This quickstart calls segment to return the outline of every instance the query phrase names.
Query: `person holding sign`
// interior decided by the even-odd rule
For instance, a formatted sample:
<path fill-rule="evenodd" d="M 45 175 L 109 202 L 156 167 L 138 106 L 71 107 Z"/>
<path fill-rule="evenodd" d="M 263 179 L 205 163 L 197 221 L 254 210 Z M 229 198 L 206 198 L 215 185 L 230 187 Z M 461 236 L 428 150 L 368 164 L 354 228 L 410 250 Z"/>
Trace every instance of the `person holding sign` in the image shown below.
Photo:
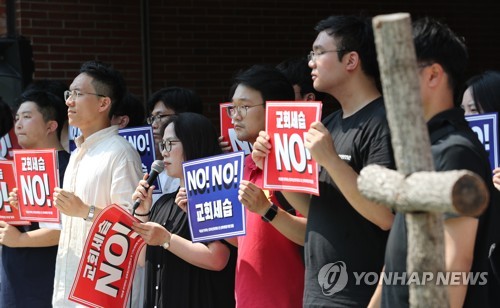
<path fill-rule="evenodd" d="M 236 272 L 235 294 L 238 307 L 301 307 L 304 282 L 304 266 L 301 253 L 304 238 L 306 221 L 304 217 L 298 217 L 286 211 L 291 209 L 280 202 L 275 192 L 267 190 L 263 191 L 263 172 L 255 164 L 250 155 L 245 158 L 244 179 L 240 186 L 240 200 L 247 210 L 246 235 L 238 237 L 234 244 L 238 246 L 238 256 Z M 253 143 L 261 130 L 265 129 L 265 102 L 281 100 L 294 101 L 294 92 L 291 84 L 277 68 L 255 65 L 236 76 L 231 89 L 232 104 L 227 110 L 234 124 L 237 139 Z M 287 286 L 278 289 L 277 286 Z"/>
<path fill-rule="evenodd" d="M 147 243 L 145 258 L 146 274 L 145 307 L 234 307 L 234 274 L 236 250 L 224 241 L 214 241 L 206 243 L 192 243 L 187 214 L 185 208 L 187 200 L 182 197 L 176 198 L 177 192 L 164 194 L 152 205 L 152 196 L 153 186 L 148 186 L 145 175 L 132 196 L 133 201 L 138 198 L 142 201 L 135 214 L 144 223 L 134 223 L 133 228 Z M 186 112 L 170 116 L 163 126 L 164 131 L 163 138 L 159 145 L 165 165 L 165 170 L 171 178 L 180 178 L 181 187 L 184 184 L 182 162 L 223 153 L 218 143 L 218 133 L 209 119 L 199 114 Z"/>
<path fill-rule="evenodd" d="M 0 273 L 2 284 L 0 295 L 0 307 L 50 307 L 52 298 L 56 256 L 58 247 L 60 230 L 49 229 L 40 223 L 33 222 L 28 226 L 12 226 L 0 220 L 0 243 L 4 246 L 2 250 L 2 265 Z M 28 90 L 21 94 L 15 120 L 15 132 L 19 143 L 23 149 L 56 149 L 58 156 L 58 164 L 60 183 L 64 178 L 64 173 L 69 160 L 69 153 L 64 150 L 60 141 L 61 132 L 66 120 L 67 108 L 62 99 L 47 91 L 35 90 Z M 18 206 L 17 192 L 18 188 L 14 188 L 9 197 L 10 204 L 14 207 Z"/>
<path fill-rule="evenodd" d="M 466 84 L 467 88 L 463 95 L 461 106 L 465 111 L 465 116 L 470 115 L 486 113 L 500 113 L 500 72 L 491 70 L 478 75 L 476 75 L 467 80 Z M 498 191 L 500 189 L 500 166 L 493 166 L 493 182 Z M 491 129 L 496 129 L 498 134 L 498 126 Z"/>
<path fill-rule="evenodd" d="M 77 149 L 72 153 L 66 172 L 62 188 L 55 188 L 54 197 L 55 205 L 62 214 L 62 228 L 56 262 L 56 269 L 54 283 L 53 307 L 76 307 L 76 304 L 68 300 L 70 290 L 76 275 L 87 235 L 95 216 L 105 207 L 114 203 L 131 210 L 130 194 L 134 191 L 136 183 L 141 177 L 141 163 L 139 155 L 127 140 L 118 135 L 118 125 L 110 126 L 111 117 L 122 102 L 126 89 L 123 78 L 120 73 L 107 65 L 96 61 L 90 61 L 83 64 L 78 75 L 73 81 L 65 95 L 68 112 L 69 124 L 80 129 L 83 134 L 76 139 Z"/>
<path fill-rule="evenodd" d="M 319 196 L 288 192 L 283 193 L 292 206 L 307 217 L 307 226 L 305 242 L 305 287 L 303 303 L 304 307 L 333 306 L 355 306 L 364 307 L 368 304 L 376 286 L 363 283 L 357 284 L 352 272 L 381 272 L 387 237 L 394 215 L 386 207 L 369 201 L 360 194 L 357 185 L 358 174 L 364 166 L 374 163 L 394 169 L 389 127 L 386 121 L 384 103 L 379 90 L 379 74 L 373 32 L 370 19 L 356 16 L 332 16 L 319 22 L 316 27 L 318 34 L 309 55 L 309 64 L 315 89 L 329 94 L 339 101 L 341 109 L 332 113 L 321 122 L 313 122 L 305 136 L 305 145 L 316 162 L 322 166 L 319 177 Z M 257 166 L 261 167 L 272 146 L 267 132 L 261 131 L 254 146 L 252 156 Z M 349 277 L 343 290 L 331 290 L 330 271 L 341 263 Z"/>

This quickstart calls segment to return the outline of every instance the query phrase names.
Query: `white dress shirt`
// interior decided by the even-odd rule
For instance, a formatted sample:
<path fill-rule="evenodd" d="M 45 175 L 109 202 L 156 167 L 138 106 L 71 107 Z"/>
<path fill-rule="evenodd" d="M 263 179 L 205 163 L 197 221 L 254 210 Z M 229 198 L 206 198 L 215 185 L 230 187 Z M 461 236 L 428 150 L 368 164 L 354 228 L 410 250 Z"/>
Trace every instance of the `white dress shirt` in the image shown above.
<path fill-rule="evenodd" d="M 124 138 L 118 135 L 118 126 L 112 126 L 95 133 L 85 139 L 81 135 L 75 140 L 77 148 L 70 158 L 65 175 L 63 188 L 74 193 L 86 204 L 102 207 L 115 203 L 130 210 L 132 205 L 131 197 L 139 181 L 142 177 L 141 162 L 138 152 Z M 56 264 L 53 299 L 53 307 L 81 307 L 75 303 L 68 300 L 69 293 L 72 287 L 77 271 L 91 223 L 79 217 L 73 217 L 62 215 L 62 229 L 60 237 Z"/>

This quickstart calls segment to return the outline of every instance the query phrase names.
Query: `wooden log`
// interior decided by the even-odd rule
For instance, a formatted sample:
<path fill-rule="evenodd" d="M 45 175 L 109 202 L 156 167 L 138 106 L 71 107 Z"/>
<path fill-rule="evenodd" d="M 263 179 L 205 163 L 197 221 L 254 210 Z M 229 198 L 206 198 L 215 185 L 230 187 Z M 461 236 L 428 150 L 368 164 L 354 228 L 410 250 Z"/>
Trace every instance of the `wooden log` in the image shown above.
<path fill-rule="evenodd" d="M 378 60 L 388 121 L 391 132 L 391 140 L 397 167 L 400 172 L 406 175 L 419 171 L 430 171 L 434 169 L 426 123 L 423 116 L 423 108 L 421 102 L 416 57 L 413 40 L 410 15 L 406 13 L 376 16 L 372 20 Z M 407 272 L 437 272 L 445 270 L 444 253 L 444 237 L 441 213 L 426 213 L 420 215 L 414 214 L 406 215 L 411 217 L 407 219 L 408 241 Z M 442 285 L 428 284 L 421 286 L 410 284 L 410 307 L 448 307 L 446 288 Z"/>
<path fill-rule="evenodd" d="M 365 197 L 375 202 L 384 204 L 401 212 L 445 212 L 477 217 L 486 209 L 489 200 L 487 187 L 482 179 L 474 173 L 466 170 L 457 170 L 442 172 L 416 172 L 406 177 L 397 171 L 387 169 L 377 165 L 369 165 L 362 170 L 358 179 L 358 188 Z"/>

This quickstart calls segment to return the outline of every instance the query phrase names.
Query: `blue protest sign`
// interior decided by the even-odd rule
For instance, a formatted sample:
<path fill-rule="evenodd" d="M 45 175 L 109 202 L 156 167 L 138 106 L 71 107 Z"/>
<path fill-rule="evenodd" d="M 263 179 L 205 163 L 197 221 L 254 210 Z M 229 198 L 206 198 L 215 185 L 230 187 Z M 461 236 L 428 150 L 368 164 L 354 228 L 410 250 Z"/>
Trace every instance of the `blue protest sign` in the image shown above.
<path fill-rule="evenodd" d="M 485 148 L 489 156 L 489 159 L 492 170 L 498 166 L 498 154 L 499 150 L 498 145 L 498 113 L 485 113 L 484 114 L 470 115 L 465 117 L 468 122 L 472 130 L 477 134 L 478 138 Z"/>
<path fill-rule="evenodd" d="M 208 241 L 242 235 L 246 234 L 245 214 L 244 207 L 238 199 L 238 194 L 239 184 L 243 175 L 244 151 L 239 151 L 186 162 L 183 163 L 183 168 L 184 180 L 188 198 L 188 215 L 191 234 L 193 242 Z"/>
<path fill-rule="evenodd" d="M 143 173 L 150 173 L 151 166 L 156 157 L 155 147 L 154 142 L 152 130 L 151 126 L 138 126 L 140 127 L 125 128 L 119 130 L 119 135 L 125 138 L 138 152 L 141 158 L 142 168 Z M 161 193 L 161 187 L 158 178 L 152 183 L 155 187 L 154 193 Z"/>

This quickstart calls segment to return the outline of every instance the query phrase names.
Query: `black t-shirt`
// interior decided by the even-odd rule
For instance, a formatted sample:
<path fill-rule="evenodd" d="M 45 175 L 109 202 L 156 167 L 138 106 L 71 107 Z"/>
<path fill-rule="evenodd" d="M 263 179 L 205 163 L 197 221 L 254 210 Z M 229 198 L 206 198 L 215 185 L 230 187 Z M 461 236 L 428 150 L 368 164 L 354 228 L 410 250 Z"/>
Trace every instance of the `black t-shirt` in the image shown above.
<path fill-rule="evenodd" d="M 2 264 L 0 272 L 1 278 L 0 307 L 51 307 L 55 270 L 55 264 L 58 247 L 58 245 L 47 247 L 38 247 L 34 248 L 28 247 L 18 248 L 2 247 Z M 65 151 L 58 151 L 58 162 L 60 183 L 63 183 L 64 175 L 69 160 L 70 154 Z M 39 229 L 39 223 L 33 222 L 28 226 L 18 226 L 17 229 L 22 233 Z"/>
<path fill-rule="evenodd" d="M 234 281 L 236 257 L 236 249 L 227 243 L 232 254 L 225 268 L 220 271 L 210 271 L 194 266 L 159 246 L 147 246 L 146 255 L 145 301 L 144 307 L 198 307 L 223 308 L 235 306 L 234 293 Z M 153 207 L 150 216 L 150 221 L 159 223 L 172 233 L 191 241 L 187 214 L 174 203 L 177 192 L 161 196 Z"/>
<path fill-rule="evenodd" d="M 474 259 L 470 273 L 489 272 L 488 259 L 489 244 L 488 239 L 488 229 L 491 225 L 490 220 L 492 211 L 497 211 L 498 205 L 495 201 L 498 193 L 493 186 L 491 178 L 492 174 L 488 158 L 483 146 L 478 140 L 476 135 L 468 126 L 461 109 L 451 109 L 438 114 L 427 123 L 431 139 L 431 149 L 436 171 L 459 170 L 467 169 L 474 172 L 480 176 L 488 186 L 490 194 L 490 203 L 487 209 L 479 218 L 474 254 Z M 404 214 L 398 213 L 393 224 L 388 240 L 385 261 L 385 268 L 386 276 L 396 273 L 405 273 L 407 264 L 406 260 L 407 250 L 407 230 Z M 409 287 L 403 284 L 383 285 L 382 302 L 382 307 L 409 307 Z M 491 307 L 488 303 L 488 291 L 489 285 L 482 286 L 478 284 L 474 286 L 470 285 L 467 292 L 464 307 Z M 495 283 L 493 275 L 488 273 L 488 284 Z M 445 214 L 445 219 L 457 216 L 452 214 Z"/>
<path fill-rule="evenodd" d="M 388 232 L 384 231 L 360 215 L 349 203 L 338 189 L 326 170 L 322 169 L 320 173 L 319 196 L 312 196 L 309 211 L 306 231 L 305 258 L 306 268 L 304 302 L 304 307 L 343 306 L 366 307 L 377 285 L 356 285 L 355 272 L 381 272 L 386 241 Z M 330 115 L 322 122 L 330 132 L 338 155 L 357 172 L 369 164 L 377 164 L 394 169 L 394 163 L 389 130 L 385 115 L 385 110 L 382 98 L 378 98 L 350 117 L 343 119 L 341 110 Z M 347 274 L 347 283 L 343 289 L 333 293 L 333 287 L 341 288 L 342 282 L 337 283 L 329 278 L 334 276 L 320 277 L 331 264 L 341 264 Z"/>

